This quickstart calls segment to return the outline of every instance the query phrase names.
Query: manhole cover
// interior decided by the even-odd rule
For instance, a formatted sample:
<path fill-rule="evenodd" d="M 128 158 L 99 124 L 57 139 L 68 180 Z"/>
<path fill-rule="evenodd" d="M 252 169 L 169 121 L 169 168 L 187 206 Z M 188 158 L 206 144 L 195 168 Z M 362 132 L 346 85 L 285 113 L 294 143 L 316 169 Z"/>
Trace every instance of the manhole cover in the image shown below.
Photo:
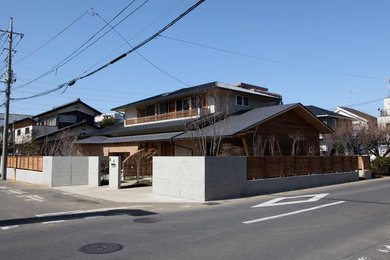
<path fill-rule="evenodd" d="M 139 219 L 135 219 L 134 222 L 141 223 L 154 223 L 161 222 L 161 219 L 155 218 L 137 218 Z"/>
<path fill-rule="evenodd" d="M 84 253 L 93 254 L 105 254 L 115 252 L 120 250 L 124 247 L 122 245 L 115 243 L 95 243 L 87 245 L 86 245 L 80 248 L 79 250 Z"/>

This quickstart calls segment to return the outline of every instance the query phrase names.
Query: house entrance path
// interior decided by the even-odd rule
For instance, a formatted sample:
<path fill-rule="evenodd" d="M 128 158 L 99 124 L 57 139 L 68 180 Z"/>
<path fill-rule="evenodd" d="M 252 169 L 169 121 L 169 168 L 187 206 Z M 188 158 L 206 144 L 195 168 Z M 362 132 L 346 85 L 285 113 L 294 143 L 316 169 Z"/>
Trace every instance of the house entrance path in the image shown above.
<path fill-rule="evenodd" d="M 191 202 L 196 203 L 200 203 L 195 201 L 183 199 L 169 197 L 153 194 L 151 186 L 141 187 L 136 187 L 121 189 L 113 189 L 108 186 L 92 187 L 85 185 L 80 185 L 76 186 L 72 186 L 56 187 L 54 189 L 60 190 L 68 193 L 75 194 L 92 198 L 104 200 L 121 203 L 187 203 Z"/>

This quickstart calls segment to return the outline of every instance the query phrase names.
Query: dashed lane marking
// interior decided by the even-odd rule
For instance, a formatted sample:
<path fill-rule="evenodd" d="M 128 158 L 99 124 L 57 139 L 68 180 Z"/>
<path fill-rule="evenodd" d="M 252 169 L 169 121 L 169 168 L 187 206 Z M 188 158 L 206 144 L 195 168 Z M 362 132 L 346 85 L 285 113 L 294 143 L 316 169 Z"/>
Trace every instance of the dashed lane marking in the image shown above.
<path fill-rule="evenodd" d="M 41 197 L 37 195 L 20 195 L 16 197 L 25 198 L 25 201 L 36 201 L 40 202 L 44 201 L 44 198 Z"/>
<path fill-rule="evenodd" d="M 91 219 L 102 218 L 105 216 L 99 215 L 95 216 L 91 216 L 83 218 L 85 219 Z"/>
<path fill-rule="evenodd" d="M 280 218 L 287 216 L 289 216 L 302 213 L 327 207 L 343 203 L 346 201 L 338 201 L 336 202 L 335 202 L 318 206 L 310 208 L 300 210 L 286 213 L 272 216 L 268 217 L 261 218 L 253 220 L 243 222 L 243 224 L 251 224 L 268 220 Z"/>

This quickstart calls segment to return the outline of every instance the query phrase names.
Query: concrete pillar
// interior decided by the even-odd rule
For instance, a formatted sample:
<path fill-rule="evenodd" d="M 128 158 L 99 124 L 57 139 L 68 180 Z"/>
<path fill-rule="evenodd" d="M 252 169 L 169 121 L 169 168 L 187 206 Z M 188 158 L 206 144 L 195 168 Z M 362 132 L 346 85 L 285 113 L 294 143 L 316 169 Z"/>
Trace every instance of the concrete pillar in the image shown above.
<path fill-rule="evenodd" d="M 100 162 L 100 157 L 98 156 L 92 156 L 88 157 L 88 185 L 92 187 L 97 187 L 101 185 L 101 181 Z"/>
<path fill-rule="evenodd" d="M 109 187 L 116 189 L 120 189 L 121 175 L 121 157 L 115 156 L 110 156 L 109 159 Z"/>

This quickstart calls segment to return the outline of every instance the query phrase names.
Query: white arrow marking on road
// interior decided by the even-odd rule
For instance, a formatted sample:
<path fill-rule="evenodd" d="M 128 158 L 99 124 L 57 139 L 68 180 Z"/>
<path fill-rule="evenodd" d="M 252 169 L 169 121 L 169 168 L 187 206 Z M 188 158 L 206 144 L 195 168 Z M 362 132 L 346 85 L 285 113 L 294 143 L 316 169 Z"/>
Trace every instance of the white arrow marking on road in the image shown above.
<path fill-rule="evenodd" d="M 259 204 L 251 207 L 253 208 L 271 206 L 275 206 L 292 204 L 305 203 L 309 202 L 313 202 L 317 201 L 326 196 L 330 194 L 328 193 L 324 193 L 322 194 L 302 195 L 299 196 L 285 197 L 278 198 Z M 280 201 L 288 199 L 295 199 L 297 198 L 308 198 L 310 199 L 292 201 L 280 202 Z"/>
<path fill-rule="evenodd" d="M 326 207 L 335 205 L 340 204 L 346 202 L 344 201 L 337 201 L 339 202 L 335 202 L 318 206 L 310 208 L 300 210 L 282 214 L 258 219 L 242 222 L 245 224 L 252 224 L 258 222 L 264 221 L 272 219 L 275 219 L 283 217 L 297 214 L 314 210 L 319 209 Z"/>

